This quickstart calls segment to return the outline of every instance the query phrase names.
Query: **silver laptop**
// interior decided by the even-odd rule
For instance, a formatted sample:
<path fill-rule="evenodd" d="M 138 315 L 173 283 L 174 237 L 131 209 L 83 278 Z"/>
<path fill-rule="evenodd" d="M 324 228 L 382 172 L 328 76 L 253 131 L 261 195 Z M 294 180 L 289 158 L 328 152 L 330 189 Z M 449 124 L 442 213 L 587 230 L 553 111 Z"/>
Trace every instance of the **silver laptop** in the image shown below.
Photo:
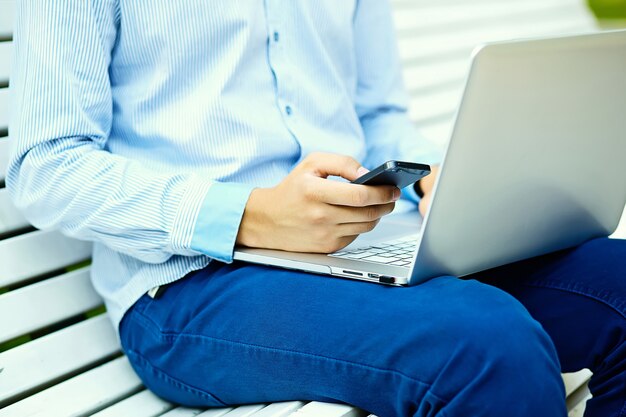
<path fill-rule="evenodd" d="M 363 235 L 342 251 L 328 255 L 296 253 L 236 247 L 235 259 L 243 261 L 328 275 L 398 285 L 413 285 L 443 274 L 461 276 L 577 245 L 596 237 L 607 236 L 617 228 L 626 200 L 626 30 L 577 36 L 490 44 L 479 47 L 474 53 L 464 93 L 430 209 L 423 222 L 417 211 L 386 217 L 373 232 Z"/>

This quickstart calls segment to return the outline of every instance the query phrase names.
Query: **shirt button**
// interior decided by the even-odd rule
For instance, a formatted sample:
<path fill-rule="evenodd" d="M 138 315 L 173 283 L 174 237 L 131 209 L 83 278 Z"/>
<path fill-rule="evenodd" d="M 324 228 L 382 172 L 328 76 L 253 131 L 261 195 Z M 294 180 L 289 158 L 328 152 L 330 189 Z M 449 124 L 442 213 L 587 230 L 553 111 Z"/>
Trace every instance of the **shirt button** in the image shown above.
<path fill-rule="evenodd" d="M 280 37 L 278 32 L 276 30 L 273 34 L 273 38 L 275 42 L 278 42 Z"/>
<path fill-rule="evenodd" d="M 285 108 L 285 111 L 288 116 L 290 116 L 292 114 L 292 110 L 291 106 L 287 105 Z"/>

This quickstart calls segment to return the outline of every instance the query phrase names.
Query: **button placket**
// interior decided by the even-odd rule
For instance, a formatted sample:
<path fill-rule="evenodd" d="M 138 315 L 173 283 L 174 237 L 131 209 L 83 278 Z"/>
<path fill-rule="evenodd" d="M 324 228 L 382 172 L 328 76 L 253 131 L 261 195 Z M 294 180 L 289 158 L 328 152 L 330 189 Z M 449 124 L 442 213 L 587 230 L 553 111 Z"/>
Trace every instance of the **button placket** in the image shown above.
<path fill-rule="evenodd" d="M 285 49 L 284 34 L 281 28 L 283 27 L 280 14 L 281 6 L 276 4 L 276 0 L 266 0 L 268 24 L 268 32 L 269 64 L 274 74 L 276 85 L 276 102 L 283 117 L 284 123 L 289 131 L 294 134 L 292 127 L 294 116 L 294 108 L 288 94 L 290 81 L 288 61 L 285 58 L 286 53 Z"/>

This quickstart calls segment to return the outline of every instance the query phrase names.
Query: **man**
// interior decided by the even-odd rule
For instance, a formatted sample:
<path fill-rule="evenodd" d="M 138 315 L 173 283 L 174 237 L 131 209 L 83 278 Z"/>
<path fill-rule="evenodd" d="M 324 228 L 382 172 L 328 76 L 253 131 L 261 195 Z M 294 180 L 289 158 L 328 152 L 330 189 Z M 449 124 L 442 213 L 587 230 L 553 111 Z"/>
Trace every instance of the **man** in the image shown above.
<path fill-rule="evenodd" d="M 131 363 L 148 388 L 167 399 L 186 405 L 205 406 L 304 399 L 347 402 L 382 416 L 565 416 L 561 372 L 590 367 L 594 372 L 588 416 L 625 416 L 626 369 L 625 268 L 626 247 L 623 241 L 597 240 L 575 249 L 477 274 L 471 281 L 445 276 L 411 288 L 395 288 L 231 262 L 234 244 L 299 251 L 329 252 L 342 248 L 392 210 L 401 193 L 393 187 L 370 187 L 326 180 L 327 175 L 352 180 L 389 158 L 436 164 L 440 155 L 415 133 L 408 119 L 388 1 L 379 0 L 311 1 L 244 0 L 236 1 L 103 0 L 42 2 L 18 1 L 13 89 L 17 105 L 10 135 L 17 141 L 6 181 L 17 204 L 37 227 L 57 227 L 69 235 L 94 241 L 93 283 L 104 299 Z M 427 210 L 434 175 L 419 183 L 409 196 Z"/>

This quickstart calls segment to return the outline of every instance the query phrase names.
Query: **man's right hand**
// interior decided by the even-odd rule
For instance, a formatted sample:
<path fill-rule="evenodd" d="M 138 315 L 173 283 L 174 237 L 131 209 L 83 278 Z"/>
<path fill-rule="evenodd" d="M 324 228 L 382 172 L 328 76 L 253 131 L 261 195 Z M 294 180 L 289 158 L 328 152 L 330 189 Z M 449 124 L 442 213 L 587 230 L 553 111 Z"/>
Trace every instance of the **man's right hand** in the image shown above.
<path fill-rule="evenodd" d="M 384 215 L 391 213 L 400 195 L 400 190 L 393 186 L 372 186 L 358 185 L 325 179 L 329 176 L 340 176 L 350 181 L 354 180 L 368 171 L 351 157 L 325 153 L 315 153 L 306 157 L 280 184 L 272 188 L 258 188 L 253 191 L 247 203 L 237 238 L 237 243 L 244 246 L 302 252 L 329 253 L 342 249 L 357 238 L 359 234 L 371 231 Z"/>

